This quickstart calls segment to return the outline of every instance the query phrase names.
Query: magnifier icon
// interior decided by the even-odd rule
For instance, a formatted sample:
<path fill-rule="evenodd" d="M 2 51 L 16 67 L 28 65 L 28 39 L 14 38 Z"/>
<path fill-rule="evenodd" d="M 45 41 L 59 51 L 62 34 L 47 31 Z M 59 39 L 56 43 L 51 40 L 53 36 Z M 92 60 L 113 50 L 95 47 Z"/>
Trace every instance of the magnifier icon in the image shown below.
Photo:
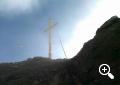
<path fill-rule="evenodd" d="M 101 64 L 99 67 L 99 73 L 102 75 L 108 75 L 108 76 L 110 79 L 114 79 L 114 75 L 111 73 L 110 72 L 110 66 L 107 64 Z"/>

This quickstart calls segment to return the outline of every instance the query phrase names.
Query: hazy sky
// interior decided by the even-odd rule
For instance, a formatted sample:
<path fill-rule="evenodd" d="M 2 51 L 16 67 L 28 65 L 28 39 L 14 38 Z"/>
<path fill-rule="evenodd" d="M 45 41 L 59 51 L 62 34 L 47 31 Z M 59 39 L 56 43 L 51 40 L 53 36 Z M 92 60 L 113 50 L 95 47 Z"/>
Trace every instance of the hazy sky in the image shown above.
<path fill-rule="evenodd" d="M 43 31 L 47 28 L 48 20 L 50 17 L 53 21 L 58 23 L 56 27 L 52 31 L 52 52 L 53 58 L 63 58 L 65 57 L 62 50 L 58 37 L 58 35 L 57 30 L 58 30 L 62 40 L 66 53 L 68 57 L 69 58 L 73 57 L 82 47 L 84 42 L 88 41 L 90 39 L 94 36 L 95 32 L 100 25 L 102 25 L 104 21 L 105 21 L 114 15 L 119 15 L 120 11 L 119 0 L 68 0 L 0 0 L 0 62 L 18 61 L 27 59 L 28 58 L 36 56 L 40 56 L 47 57 L 48 55 L 48 33 Z"/>

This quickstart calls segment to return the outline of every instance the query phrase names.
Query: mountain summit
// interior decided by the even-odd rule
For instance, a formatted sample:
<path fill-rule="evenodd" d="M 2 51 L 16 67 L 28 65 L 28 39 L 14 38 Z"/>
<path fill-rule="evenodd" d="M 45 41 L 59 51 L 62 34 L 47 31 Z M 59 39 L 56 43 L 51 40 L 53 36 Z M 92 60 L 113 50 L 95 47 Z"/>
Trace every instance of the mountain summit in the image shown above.
<path fill-rule="evenodd" d="M 38 57 L 31 59 L 29 59 L 25 61 L 13 63 L 6 63 L 0 64 L 0 85 L 119 85 L 120 83 L 120 18 L 116 17 L 118 16 L 113 16 L 107 21 L 97 30 L 96 34 L 93 39 L 89 40 L 87 43 L 85 43 L 83 47 L 78 54 L 71 59 L 55 60 L 53 60 L 45 58 Z M 114 78 L 116 79 L 112 80 L 107 76 L 108 75 L 104 76 L 99 73 L 99 66 L 102 64 L 106 64 L 110 65 L 111 69 L 111 71 L 110 72 L 116 77 Z"/>

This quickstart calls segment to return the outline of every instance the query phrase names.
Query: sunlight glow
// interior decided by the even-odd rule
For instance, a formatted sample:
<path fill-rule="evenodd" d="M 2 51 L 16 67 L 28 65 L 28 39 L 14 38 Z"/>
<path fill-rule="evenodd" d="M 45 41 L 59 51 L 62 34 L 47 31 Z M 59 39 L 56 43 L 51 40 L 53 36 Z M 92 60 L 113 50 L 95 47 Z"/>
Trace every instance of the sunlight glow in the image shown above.
<path fill-rule="evenodd" d="M 68 57 L 71 58 L 75 56 L 80 50 L 85 42 L 86 42 L 92 38 L 94 37 L 92 36 L 94 36 L 97 29 L 107 20 L 111 17 L 115 15 L 120 16 L 120 7 L 119 3 L 120 1 L 118 0 L 99 0 L 96 4 L 96 5 L 89 15 L 82 21 L 81 20 L 77 22 L 74 29 L 75 29 L 73 33 L 73 36 L 68 42 L 65 46 L 66 52 Z"/>

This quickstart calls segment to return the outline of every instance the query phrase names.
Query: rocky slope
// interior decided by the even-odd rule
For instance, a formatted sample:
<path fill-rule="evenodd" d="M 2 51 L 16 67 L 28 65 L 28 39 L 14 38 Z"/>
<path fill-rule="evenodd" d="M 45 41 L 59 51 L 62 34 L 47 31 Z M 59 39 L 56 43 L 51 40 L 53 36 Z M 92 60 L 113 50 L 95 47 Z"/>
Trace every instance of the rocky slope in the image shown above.
<path fill-rule="evenodd" d="M 97 30 L 96 34 L 93 39 L 92 39 L 86 43 L 84 45 L 82 49 L 72 60 L 72 70 L 73 68 L 75 69 L 76 67 L 76 70 L 72 72 L 74 73 L 78 73 L 75 75 L 82 81 L 83 85 L 120 85 L 120 18 L 116 17 L 118 16 L 113 16 L 107 21 Z M 116 79 L 112 80 L 107 76 L 108 75 L 104 76 L 100 74 L 98 69 L 101 64 L 106 64 L 110 65 L 111 69 L 111 73 L 116 77 L 114 78 Z"/>

